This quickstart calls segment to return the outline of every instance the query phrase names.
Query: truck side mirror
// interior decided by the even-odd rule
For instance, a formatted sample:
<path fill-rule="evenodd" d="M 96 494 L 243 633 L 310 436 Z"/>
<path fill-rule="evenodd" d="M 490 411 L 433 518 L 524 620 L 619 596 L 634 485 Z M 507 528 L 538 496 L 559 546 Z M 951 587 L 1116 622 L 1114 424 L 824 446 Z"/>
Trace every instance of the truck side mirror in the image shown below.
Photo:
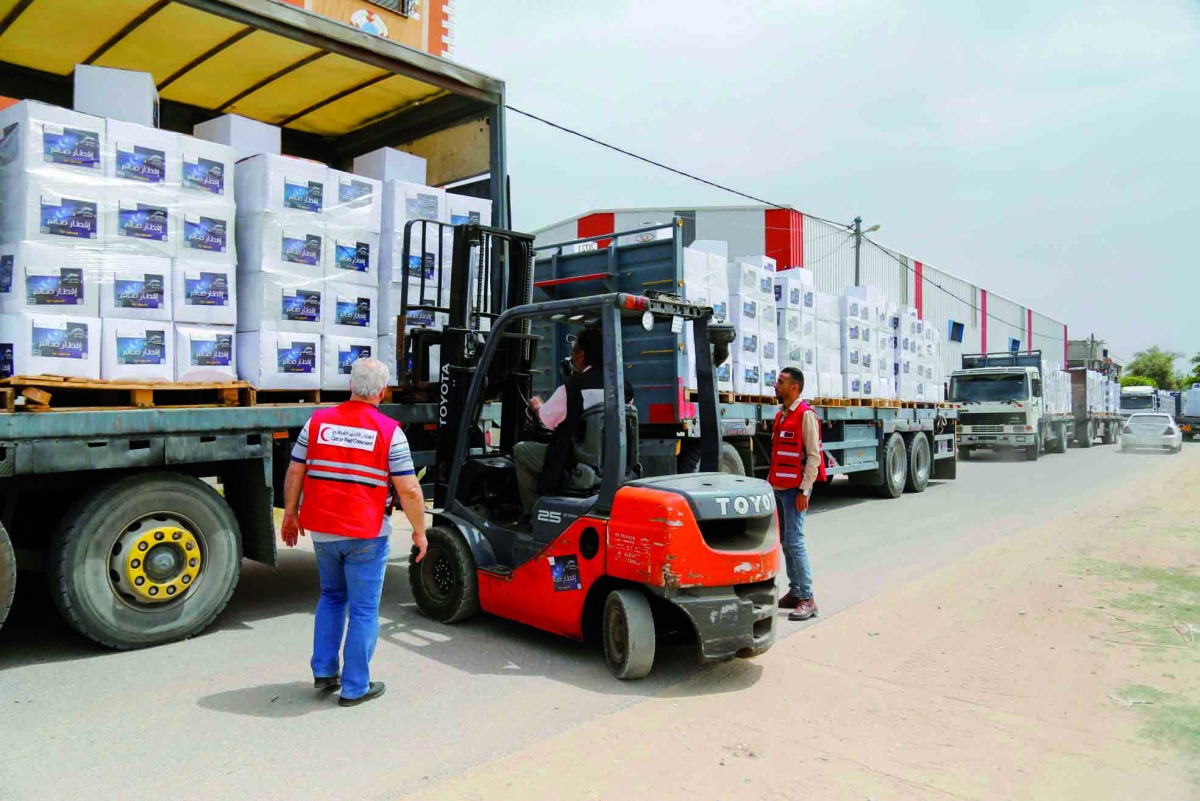
<path fill-rule="evenodd" d="M 1032 380 L 1032 392 L 1033 396 L 1039 398 L 1043 396 L 1042 385 L 1041 379 L 1036 379 L 1036 378 Z"/>

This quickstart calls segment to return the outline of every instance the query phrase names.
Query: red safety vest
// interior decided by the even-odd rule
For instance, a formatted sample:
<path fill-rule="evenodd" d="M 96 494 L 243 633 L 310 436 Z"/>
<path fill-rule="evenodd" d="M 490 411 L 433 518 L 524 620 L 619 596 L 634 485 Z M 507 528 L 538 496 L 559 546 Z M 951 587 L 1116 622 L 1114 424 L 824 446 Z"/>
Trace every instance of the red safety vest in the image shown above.
<path fill-rule="evenodd" d="M 805 464 L 805 451 L 803 437 L 803 421 L 805 413 L 812 411 L 811 407 L 802 400 L 793 414 L 781 409 L 776 415 L 772 437 L 772 454 L 771 467 L 768 479 L 770 484 L 777 489 L 792 489 L 801 486 Z M 824 458 L 821 456 L 817 479 L 822 482 L 827 480 Z M 820 443 L 818 439 L 818 454 L 820 454 Z"/>
<path fill-rule="evenodd" d="M 303 529 L 355 538 L 374 538 L 379 536 L 389 492 L 388 452 L 398 423 L 367 403 L 352 400 L 333 408 L 316 411 L 310 419 L 307 456 L 300 519 Z"/>

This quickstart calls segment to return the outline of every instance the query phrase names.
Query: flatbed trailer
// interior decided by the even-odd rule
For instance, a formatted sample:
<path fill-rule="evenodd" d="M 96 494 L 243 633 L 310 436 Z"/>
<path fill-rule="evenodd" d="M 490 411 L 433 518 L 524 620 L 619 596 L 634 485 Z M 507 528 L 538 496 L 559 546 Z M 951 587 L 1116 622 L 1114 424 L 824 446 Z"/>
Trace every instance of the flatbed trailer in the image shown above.
<path fill-rule="evenodd" d="M 836 405 L 810 401 L 822 422 L 823 449 L 831 458 L 829 476 L 846 475 L 853 484 L 875 487 L 882 496 L 895 498 L 905 491 L 923 492 L 931 479 L 955 479 L 957 458 L 954 443 L 959 410 L 952 404 L 876 402 L 880 405 Z M 558 243 L 534 245 L 540 257 L 535 264 L 534 298 L 543 300 L 607 291 L 680 293 L 683 280 L 683 230 L 679 222 Z M 696 407 L 684 385 L 685 365 L 680 333 L 659 329 L 648 331 L 626 346 L 625 374 L 636 390 L 642 464 L 655 474 L 693 471 L 699 458 L 693 443 L 699 433 Z M 778 406 L 764 398 L 757 402 L 738 402 L 724 397 L 718 407 L 723 436 L 721 470 L 763 478 L 769 472 L 772 430 Z M 544 337 L 544 364 L 556 364 L 569 355 L 567 344 Z M 551 392 L 556 384 L 552 371 L 535 378 L 534 391 Z M 670 237 L 658 238 L 663 230 L 670 230 Z M 856 403 L 877 403 L 867 398 Z M 601 240 L 612 240 L 594 249 Z"/>
<path fill-rule="evenodd" d="M 15 584 L 30 579 L 29 571 L 45 571 L 58 609 L 80 632 L 109 647 L 132 648 L 178 640 L 199 632 L 218 615 L 237 585 L 242 557 L 271 565 L 277 560 L 273 507 L 279 505 L 290 445 L 316 404 L 29 411 L 30 405 L 0 413 L 0 624 L 8 611 Z M 115 4 L 83 27 L 73 17 L 77 4 L 45 0 L 24 0 L 7 10 L 0 28 L 0 95 L 72 107 L 72 71 L 78 62 L 150 72 L 160 90 L 160 128 L 191 134 L 194 125 L 230 112 L 282 126 L 282 152 L 348 170 L 357 155 L 404 142 L 429 159 L 430 183 L 468 182 L 458 189 L 492 199 L 493 224 L 507 223 L 504 83 L 488 76 L 275 0 L 184 0 Z M 439 415 L 436 397 L 384 405 L 383 412 L 402 422 L 419 468 L 437 464 L 434 442 Z M 165 48 L 162 31 L 175 31 Z"/>

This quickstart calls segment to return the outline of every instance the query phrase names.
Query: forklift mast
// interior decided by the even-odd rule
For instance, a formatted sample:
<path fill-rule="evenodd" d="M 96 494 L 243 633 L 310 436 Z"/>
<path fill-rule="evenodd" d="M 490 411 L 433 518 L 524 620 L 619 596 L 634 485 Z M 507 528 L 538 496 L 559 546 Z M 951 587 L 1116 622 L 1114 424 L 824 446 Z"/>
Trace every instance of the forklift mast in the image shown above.
<path fill-rule="evenodd" d="M 533 272 L 533 236 L 471 223 L 452 225 L 430 220 L 412 220 L 405 224 L 402 257 L 408 275 L 401 288 L 401 302 L 397 322 L 397 371 L 401 398 L 438 403 L 435 504 L 441 505 L 456 440 L 467 435 L 473 447 L 482 447 L 484 434 L 467 415 L 466 396 L 484 344 L 502 312 L 531 302 Z M 502 400 L 501 441 L 511 447 L 519 433 L 524 405 L 519 398 L 528 396 L 531 339 L 526 321 L 520 331 L 509 332 L 489 367 L 485 400 Z M 430 347 L 440 348 L 436 376 L 430 374 Z M 445 244 L 453 242 L 449 265 L 444 262 Z M 443 320 L 441 331 L 434 325 Z"/>

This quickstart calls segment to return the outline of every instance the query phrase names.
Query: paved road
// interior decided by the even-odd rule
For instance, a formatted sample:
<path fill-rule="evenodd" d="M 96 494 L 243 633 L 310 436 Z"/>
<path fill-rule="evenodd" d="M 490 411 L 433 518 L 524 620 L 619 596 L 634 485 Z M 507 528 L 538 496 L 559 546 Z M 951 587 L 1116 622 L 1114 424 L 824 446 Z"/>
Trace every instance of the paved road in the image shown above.
<path fill-rule="evenodd" d="M 622 684 L 610 678 L 599 654 L 587 647 L 486 616 L 449 628 L 418 617 L 407 589 L 405 557 L 392 559 L 382 608 L 383 630 L 373 669 L 390 687 L 384 700 L 346 711 L 312 692 L 307 666 L 312 610 L 317 590 L 311 552 L 285 552 L 277 570 L 247 563 L 234 600 L 213 629 L 193 641 L 139 652 L 115 653 L 92 648 L 42 608 L 47 599 L 34 577 L 23 575 L 12 617 L 0 636 L 0 796 L 9 801 L 58 798 L 125 798 L 138 793 L 178 799 L 396 798 L 432 779 L 452 774 L 653 695 L 671 695 L 689 677 L 688 692 L 708 695 L 735 692 L 758 681 L 762 668 L 746 660 L 699 670 L 686 649 L 677 647 L 662 655 L 650 679 Z M 807 527 L 818 598 L 824 618 L 1018 530 L 1052 511 L 1085 514 L 1092 499 L 1119 490 L 1129 475 L 1149 471 L 1169 456 L 1120 454 L 1114 447 L 1096 447 L 1027 463 L 985 454 L 959 466 L 959 481 L 933 484 L 926 493 L 886 502 L 838 485 L 816 502 Z M 793 636 L 807 625 L 783 622 L 783 635 Z"/>

